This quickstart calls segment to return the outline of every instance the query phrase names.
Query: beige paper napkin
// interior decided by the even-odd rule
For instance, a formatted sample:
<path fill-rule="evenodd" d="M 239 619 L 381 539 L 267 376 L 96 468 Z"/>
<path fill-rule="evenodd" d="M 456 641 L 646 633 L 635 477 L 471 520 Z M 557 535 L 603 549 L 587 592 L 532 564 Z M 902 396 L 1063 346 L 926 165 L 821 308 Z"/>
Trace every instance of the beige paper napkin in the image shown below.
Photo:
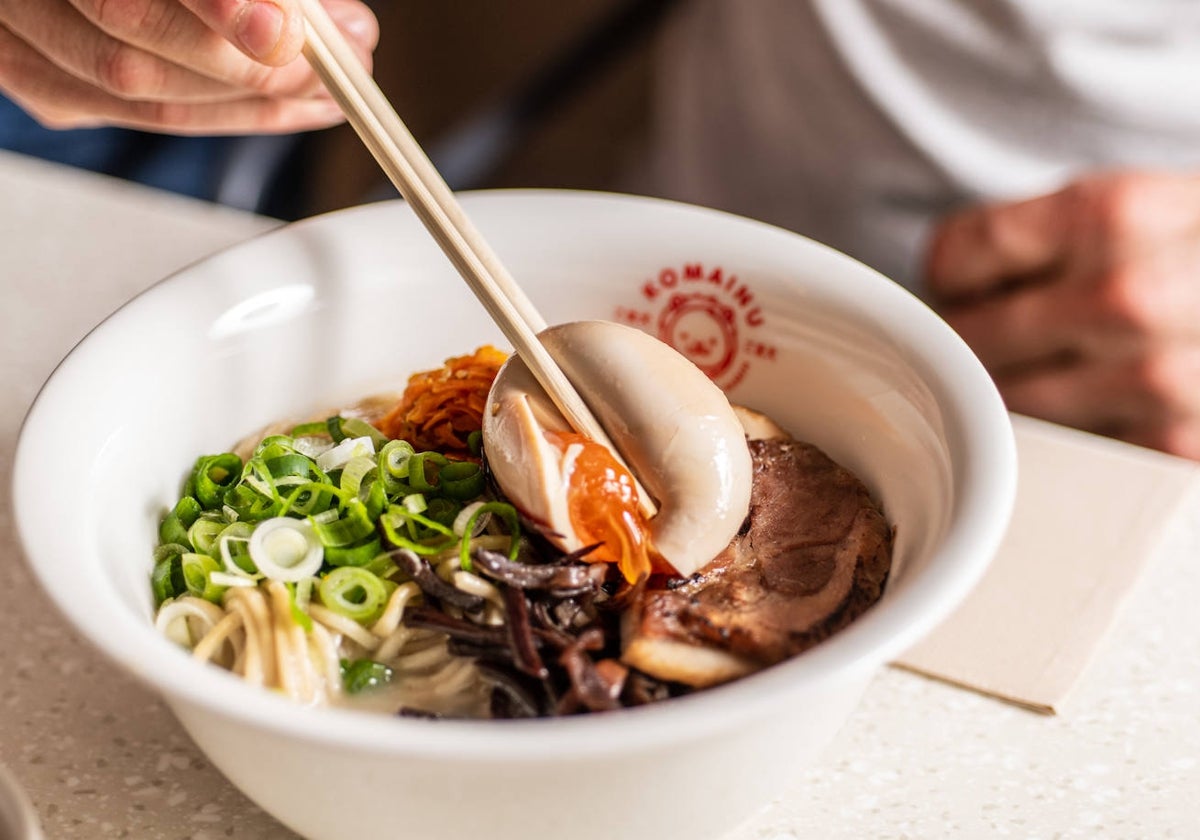
<path fill-rule="evenodd" d="M 1013 416 L 1019 463 L 1018 493 L 1012 522 L 997 556 L 980 583 L 955 614 L 893 664 L 1048 714 L 1055 714 L 1087 664 L 1189 490 L 1200 484 L 1200 465 L 1028 418 Z"/>

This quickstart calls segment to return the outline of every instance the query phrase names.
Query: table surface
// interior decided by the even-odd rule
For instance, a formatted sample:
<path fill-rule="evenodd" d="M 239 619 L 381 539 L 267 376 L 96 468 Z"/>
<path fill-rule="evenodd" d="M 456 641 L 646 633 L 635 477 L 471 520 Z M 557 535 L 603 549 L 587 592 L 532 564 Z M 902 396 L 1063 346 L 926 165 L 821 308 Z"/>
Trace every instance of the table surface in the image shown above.
<path fill-rule="evenodd" d="M 915 838 L 951 836 L 1200 838 L 1200 587 L 1200 516 L 1178 517 L 1115 626 L 1059 717 L 1044 717 L 897 669 L 881 669 L 852 718 L 816 765 L 728 840 L 791 840 L 795 838 Z M 21 559 L 8 505 L 0 513 L 0 761 L 12 770 L 34 802 L 49 838 L 283 838 L 295 836 L 247 800 L 208 763 L 157 697 L 112 668 L 67 626 L 33 582 Z M 9 300 L 0 312 L 0 383 L 12 399 L 0 408 L 0 487 L 10 486 L 13 452 L 22 416 L 53 367 L 92 326 L 130 297 L 172 271 L 227 245 L 269 229 L 277 223 L 0 152 L 0 280 Z"/>

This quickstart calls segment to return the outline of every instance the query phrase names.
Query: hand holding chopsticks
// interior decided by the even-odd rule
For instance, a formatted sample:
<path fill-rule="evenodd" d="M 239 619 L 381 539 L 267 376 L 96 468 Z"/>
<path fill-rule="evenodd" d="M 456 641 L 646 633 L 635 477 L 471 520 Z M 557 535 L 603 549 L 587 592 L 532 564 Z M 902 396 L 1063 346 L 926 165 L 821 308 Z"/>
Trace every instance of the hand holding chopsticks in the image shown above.
<path fill-rule="evenodd" d="M 446 184 L 347 43 L 318 0 L 300 0 L 308 24 L 304 54 L 344 112 L 356 132 L 504 334 L 569 423 L 577 431 L 602 444 L 620 458 L 608 435 L 536 336 L 547 324 L 467 217 Z M 645 515 L 654 516 L 655 506 L 639 481 L 639 501 Z"/>

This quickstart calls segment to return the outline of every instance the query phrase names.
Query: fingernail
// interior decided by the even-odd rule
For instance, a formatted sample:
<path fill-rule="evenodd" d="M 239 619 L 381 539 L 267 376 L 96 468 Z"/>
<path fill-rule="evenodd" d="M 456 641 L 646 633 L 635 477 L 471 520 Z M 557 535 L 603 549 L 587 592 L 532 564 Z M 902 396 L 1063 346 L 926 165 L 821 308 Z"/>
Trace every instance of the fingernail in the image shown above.
<path fill-rule="evenodd" d="M 243 48 L 253 56 L 261 60 L 269 58 L 278 47 L 283 34 L 285 19 L 282 10 L 273 3 L 259 0 L 247 5 L 240 14 L 236 23 L 236 34 Z"/>

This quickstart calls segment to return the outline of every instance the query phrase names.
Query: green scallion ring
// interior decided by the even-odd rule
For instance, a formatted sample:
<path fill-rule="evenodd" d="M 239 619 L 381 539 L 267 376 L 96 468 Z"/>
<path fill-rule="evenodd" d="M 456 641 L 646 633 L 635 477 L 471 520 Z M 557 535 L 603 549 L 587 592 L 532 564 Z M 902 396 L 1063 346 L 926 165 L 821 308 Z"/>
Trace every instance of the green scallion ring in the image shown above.
<path fill-rule="evenodd" d="M 355 418 L 338 418 L 340 422 L 340 428 L 344 437 L 356 438 L 365 437 L 371 438 L 376 452 L 390 442 L 389 438 L 373 425 L 361 419 Z"/>
<path fill-rule="evenodd" d="M 382 554 L 382 544 L 379 537 L 374 537 L 359 545 L 342 547 L 325 547 L 324 552 L 324 559 L 330 565 L 337 567 L 366 567 Z"/>
<path fill-rule="evenodd" d="M 301 608 L 297 602 L 297 594 L 296 590 L 297 584 L 293 582 L 284 583 L 289 595 L 289 600 L 290 612 L 293 620 L 303 628 L 306 633 L 312 633 L 313 627 L 311 617 Z M 307 579 L 311 584 L 311 579 Z"/>
<path fill-rule="evenodd" d="M 376 460 L 373 456 L 361 455 L 351 458 L 342 468 L 339 483 L 340 489 L 344 492 L 357 495 L 364 480 L 374 471 L 378 469 Z"/>
<path fill-rule="evenodd" d="M 438 497 L 429 500 L 424 515 L 428 518 L 446 527 L 451 528 L 463 506 L 453 499 Z"/>
<path fill-rule="evenodd" d="M 290 515 L 313 516 L 328 510 L 334 506 L 348 500 L 349 496 L 329 482 L 309 482 L 291 488 L 279 509 L 278 515 Z"/>
<path fill-rule="evenodd" d="M 225 588 L 212 584 L 209 578 L 210 572 L 219 571 L 220 567 L 215 559 L 205 554 L 193 553 L 186 553 L 180 556 L 182 571 L 187 591 L 212 602 L 218 603 Z"/>
<path fill-rule="evenodd" d="M 230 564 L 248 575 L 257 575 L 258 571 L 249 554 L 248 544 L 255 526 L 251 523 L 238 521 L 228 525 L 219 533 L 214 541 L 214 556 L 219 559 L 230 573 L 236 573 L 234 568 L 227 568 Z M 227 556 L 229 563 L 224 562 Z"/>
<path fill-rule="evenodd" d="M 472 513 L 465 524 L 464 531 L 461 538 L 460 557 L 460 567 L 466 571 L 472 571 L 473 566 L 470 557 L 470 548 L 472 533 L 475 524 L 479 517 L 486 513 L 490 513 L 499 516 L 504 522 L 510 535 L 509 559 L 513 561 L 517 559 L 519 548 L 520 527 L 518 514 L 512 505 L 505 503 L 492 501 L 482 504 Z"/>
<path fill-rule="evenodd" d="M 371 480 L 364 495 L 361 486 L 359 492 L 359 498 L 366 507 L 368 517 L 373 521 L 377 520 L 388 505 L 388 497 L 382 480 L 377 477 Z"/>
<path fill-rule="evenodd" d="M 321 421 L 297 425 L 291 431 L 290 436 L 292 439 L 304 437 L 328 437 L 330 433 L 326 422 Z"/>
<path fill-rule="evenodd" d="M 187 530 L 196 520 L 202 511 L 200 503 L 189 494 L 180 499 L 172 510 L 164 519 L 160 525 L 159 532 L 160 544 L 175 543 L 191 546 L 187 538 Z"/>
<path fill-rule="evenodd" d="M 349 694 L 354 695 L 364 690 L 377 687 L 390 682 L 393 676 L 392 669 L 381 663 L 366 659 L 360 659 L 354 661 L 342 660 L 341 670 L 344 689 Z"/>
<path fill-rule="evenodd" d="M 327 523 L 311 519 L 314 530 L 322 545 L 327 548 L 336 548 L 345 547 L 359 542 L 375 532 L 375 525 L 369 516 L 365 505 L 356 499 L 349 499 L 342 508 L 342 517 Z"/>
<path fill-rule="evenodd" d="M 193 491 L 197 500 L 205 510 L 216 510 L 222 506 L 224 497 L 231 487 L 237 483 L 241 476 L 243 465 L 241 458 L 233 453 L 224 453 L 216 455 L 203 456 L 197 460 L 192 475 Z"/>
<path fill-rule="evenodd" d="M 439 488 L 442 494 L 458 501 L 469 501 L 481 495 L 486 487 L 481 465 L 470 461 L 455 461 L 447 464 L 441 468 L 438 476 Z"/>
<path fill-rule="evenodd" d="M 152 589 L 156 608 L 168 599 L 176 597 L 187 592 L 187 583 L 184 576 L 181 558 L 187 551 L 185 547 L 177 544 L 161 545 L 155 552 L 156 563 L 151 576 Z"/>
<path fill-rule="evenodd" d="M 375 575 L 361 568 L 347 566 L 338 568 L 323 577 L 317 587 L 322 604 L 327 608 L 345 617 L 364 625 L 370 624 L 377 619 L 385 607 L 388 595 L 382 581 Z"/>
<path fill-rule="evenodd" d="M 205 513 L 194 522 L 187 532 L 187 540 L 196 552 L 216 557 L 217 549 L 215 543 L 218 536 L 229 525 L 222 516 L 209 513 Z"/>
<path fill-rule="evenodd" d="M 437 472 L 432 482 L 428 479 L 427 464 L 432 464 L 439 469 L 449 463 L 447 458 L 439 453 L 432 451 L 426 451 L 413 454 L 409 462 L 409 483 L 414 490 L 421 493 L 433 491 L 437 486 Z"/>
<path fill-rule="evenodd" d="M 397 547 L 406 548 L 420 555 L 433 555 L 452 547 L 457 543 L 458 538 L 450 528 L 420 514 L 413 514 L 400 505 L 392 505 L 379 519 L 387 541 Z M 405 528 L 407 535 L 400 533 L 401 526 Z"/>

